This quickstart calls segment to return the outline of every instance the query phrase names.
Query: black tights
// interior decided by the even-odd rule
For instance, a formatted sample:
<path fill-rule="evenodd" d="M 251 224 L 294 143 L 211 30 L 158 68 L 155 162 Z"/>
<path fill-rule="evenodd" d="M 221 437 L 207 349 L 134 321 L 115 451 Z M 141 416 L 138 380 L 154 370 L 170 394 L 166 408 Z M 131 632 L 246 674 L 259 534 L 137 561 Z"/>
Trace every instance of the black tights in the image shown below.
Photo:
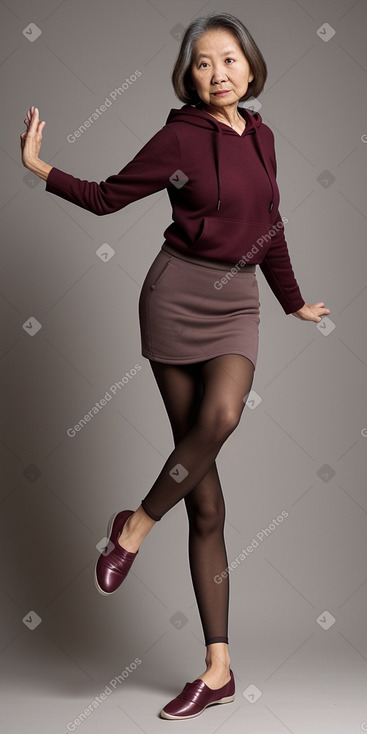
<path fill-rule="evenodd" d="M 225 504 L 215 461 L 220 448 L 238 424 L 253 381 L 254 367 L 250 360 L 240 355 L 229 354 L 191 365 L 174 365 L 150 361 L 151 366 L 165 405 L 171 425 L 175 446 L 152 487 L 142 502 L 143 509 L 152 519 L 157 521 L 180 500 L 184 498 L 189 522 L 189 559 L 193 585 L 203 629 L 206 645 L 216 642 L 228 642 L 228 620 L 229 586 L 228 575 L 218 583 L 218 578 L 228 565 L 224 536 Z"/>

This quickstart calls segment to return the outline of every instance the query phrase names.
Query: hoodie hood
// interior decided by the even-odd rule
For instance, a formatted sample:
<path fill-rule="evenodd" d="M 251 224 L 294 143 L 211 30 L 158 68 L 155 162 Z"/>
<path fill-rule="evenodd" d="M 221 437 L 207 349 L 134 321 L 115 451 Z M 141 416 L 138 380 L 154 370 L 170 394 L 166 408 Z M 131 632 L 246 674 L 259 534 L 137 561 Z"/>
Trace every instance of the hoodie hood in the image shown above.
<path fill-rule="evenodd" d="M 187 104 L 179 109 L 171 109 L 166 121 L 166 125 L 173 122 L 183 122 L 187 124 L 215 131 L 215 163 L 217 178 L 217 194 L 216 209 L 219 210 L 221 203 L 221 161 L 222 135 L 234 135 L 239 136 L 237 132 L 227 124 L 221 122 L 215 118 L 202 107 L 202 102 L 195 106 Z M 253 135 L 258 152 L 266 171 L 271 185 L 272 193 L 268 211 L 271 212 L 273 208 L 274 194 L 273 178 L 270 174 L 262 148 L 261 144 L 260 137 L 257 133 L 262 121 L 261 115 L 257 112 L 252 113 L 249 109 L 242 107 L 238 107 L 239 114 L 243 117 L 246 122 L 246 126 L 242 136 Z"/>

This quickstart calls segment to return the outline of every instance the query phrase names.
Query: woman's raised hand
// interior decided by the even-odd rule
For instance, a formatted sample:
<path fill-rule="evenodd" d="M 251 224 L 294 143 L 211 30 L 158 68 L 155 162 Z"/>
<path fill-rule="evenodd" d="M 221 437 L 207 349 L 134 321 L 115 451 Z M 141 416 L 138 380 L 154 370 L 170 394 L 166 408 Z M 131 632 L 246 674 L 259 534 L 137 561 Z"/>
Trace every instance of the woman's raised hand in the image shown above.
<path fill-rule="evenodd" d="M 27 111 L 24 123 L 26 124 L 27 130 L 20 135 L 21 142 L 22 162 L 24 166 L 28 168 L 38 160 L 42 142 L 42 134 L 46 121 L 39 122 L 39 109 L 33 106 Z"/>

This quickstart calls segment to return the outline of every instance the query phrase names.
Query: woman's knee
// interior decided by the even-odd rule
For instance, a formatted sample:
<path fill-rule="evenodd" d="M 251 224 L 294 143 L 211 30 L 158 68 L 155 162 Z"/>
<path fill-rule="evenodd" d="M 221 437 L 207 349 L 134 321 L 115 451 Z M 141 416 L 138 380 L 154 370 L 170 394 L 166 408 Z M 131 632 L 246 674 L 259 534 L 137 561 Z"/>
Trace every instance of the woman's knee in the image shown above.
<path fill-rule="evenodd" d="M 239 423 L 243 407 L 243 404 L 240 409 L 228 405 L 224 405 L 213 410 L 205 410 L 198 418 L 198 422 L 202 429 L 203 433 L 210 442 L 217 444 L 223 443 L 235 429 Z"/>
<path fill-rule="evenodd" d="M 192 503 L 187 502 L 187 508 L 190 531 L 195 533 L 203 537 L 210 535 L 214 533 L 222 532 L 224 526 L 225 512 L 224 503 L 221 501 L 198 502 Z"/>

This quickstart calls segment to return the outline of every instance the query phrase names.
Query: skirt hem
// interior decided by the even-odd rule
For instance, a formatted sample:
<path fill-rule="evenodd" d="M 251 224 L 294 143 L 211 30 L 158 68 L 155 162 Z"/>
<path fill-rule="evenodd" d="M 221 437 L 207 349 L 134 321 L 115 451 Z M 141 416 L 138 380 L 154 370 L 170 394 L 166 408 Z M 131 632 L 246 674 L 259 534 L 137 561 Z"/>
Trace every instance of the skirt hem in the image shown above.
<path fill-rule="evenodd" d="M 226 348 L 225 351 L 216 352 L 210 355 L 203 356 L 180 358 L 174 359 L 174 358 L 162 355 L 154 355 L 147 350 L 141 350 L 142 356 L 150 360 L 168 364 L 190 364 L 203 362 L 214 358 L 220 356 L 231 354 L 239 355 L 247 358 L 253 365 L 255 371 L 256 366 L 252 358 L 247 354 L 237 348 L 234 349 Z"/>

